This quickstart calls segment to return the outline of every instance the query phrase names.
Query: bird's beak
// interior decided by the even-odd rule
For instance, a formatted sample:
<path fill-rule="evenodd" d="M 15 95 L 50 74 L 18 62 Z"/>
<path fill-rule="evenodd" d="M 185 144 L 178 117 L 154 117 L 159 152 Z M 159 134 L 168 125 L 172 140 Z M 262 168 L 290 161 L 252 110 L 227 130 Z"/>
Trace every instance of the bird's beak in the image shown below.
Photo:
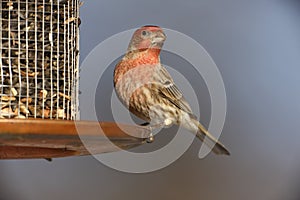
<path fill-rule="evenodd" d="M 160 31 L 159 31 L 155 33 L 152 41 L 153 44 L 157 44 L 162 43 L 166 40 L 166 36 L 164 32 Z"/>

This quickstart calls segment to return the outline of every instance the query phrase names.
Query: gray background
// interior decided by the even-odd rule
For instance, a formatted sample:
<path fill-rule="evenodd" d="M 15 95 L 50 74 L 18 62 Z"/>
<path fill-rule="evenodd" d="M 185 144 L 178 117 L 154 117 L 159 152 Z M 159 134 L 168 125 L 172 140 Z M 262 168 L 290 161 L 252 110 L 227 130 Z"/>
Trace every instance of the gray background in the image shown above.
<path fill-rule="evenodd" d="M 197 140 L 182 157 L 167 168 L 149 174 L 128 174 L 119 172 L 102 165 L 91 156 L 57 159 L 50 163 L 44 160 L 0 161 L 0 200 L 21 199 L 25 200 L 38 199 L 187 199 L 260 199 L 264 200 L 299 199 L 300 168 L 299 149 L 300 141 L 299 128 L 300 106 L 299 79 L 300 67 L 300 33 L 299 2 L 287 0 L 278 1 L 256 0 L 251 1 L 241 0 L 207 0 L 191 1 L 167 0 L 163 1 L 155 0 L 150 1 L 130 0 L 119 1 L 113 0 L 89 1 L 81 7 L 81 60 L 83 60 L 96 45 L 110 36 L 119 32 L 146 24 L 155 24 L 182 32 L 192 37 L 205 47 L 216 63 L 224 79 L 228 101 L 228 111 L 225 125 L 221 138 L 222 142 L 227 145 L 232 153 L 231 157 L 220 157 L 211 155 L 202 160 L 198 159 L 197 154 L 201 143 Z M 189 67 L 183 66 L 186 62 L 173 55 L 164 52 L 162 60 L 167 64 L 181 71 L 191 82 L 200 98 L 201 120 L 206 126 L 210 118 L 210 102 L 206 88 L 201 77 L 195 77 Z M 96 98 L 99 103 L 97 109 L 100 120 L 112 120 L 111 112 L 107 107 L 109 101 L 102 93 L 112 90 L 111 76 L 113 66 L 107 69 L 107 76 L 99 82 L 99 89 Z M 172 139 L 174 128 L 165 130 L 160 134 L 155 144 L 145 147 L 146 149 L 157 148 Z M 89 116 L 85 112 L 85 108 L 81 108 L 82 116 Z M 82 85 L 89 77 L 81 77 Z M 102 67 L 95 65 L 90 68 Z"/>

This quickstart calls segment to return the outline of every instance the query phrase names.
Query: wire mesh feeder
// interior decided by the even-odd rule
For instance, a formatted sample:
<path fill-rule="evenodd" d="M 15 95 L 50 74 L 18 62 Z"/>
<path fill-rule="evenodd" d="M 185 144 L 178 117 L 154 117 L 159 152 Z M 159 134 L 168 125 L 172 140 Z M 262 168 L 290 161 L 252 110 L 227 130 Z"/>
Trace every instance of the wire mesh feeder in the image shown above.
<path fill-rule="evenodd" d="M 145 143 L 145 139 L 127 135 L 123 128 L 135 135 L 149 135 L 150 131 L 142 127 L 123 125 L 122 130 L 117 124 L 109 122 L 95 122 L 79 121 L 78 99 L 79 67 L 79 0 L 1 0 L 0 5 L 0 134 L 0 159 L 31 158 L 47 158 L 77 155 L 84 155 L 92 153 L 100 153 L 119 150 L 116 146 L 126 149 Z M 88 152 L 77 134 L 79 127 L 81 135 L 87 138 L 87 145 L 93 152 Z M 103 130 L 97 133 L 99 124 Z M 48 119 L 61 119 L 59 120 L 46 120 Z M 107 136 L 112 142 L 107 140 Z"/>
<path fill-rule="evenodd" d="M 78 103 L 79 53 L 79 0 L 74 0 L 2 0 L 0 4 L 0 88 L 0 118 L 32 118 L 55 119 L 79 119 Z"/>

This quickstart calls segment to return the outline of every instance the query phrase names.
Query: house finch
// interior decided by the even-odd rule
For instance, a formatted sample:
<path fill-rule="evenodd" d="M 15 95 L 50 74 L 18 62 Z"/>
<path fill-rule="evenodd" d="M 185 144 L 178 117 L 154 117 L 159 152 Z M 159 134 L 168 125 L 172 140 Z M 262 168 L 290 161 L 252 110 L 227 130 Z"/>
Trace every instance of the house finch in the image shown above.
<path fill-rule="evenodd" d="M 193 114 L 191 108 L 174 82 L 170 75 L 160 62 L 160 52 L 166 37 L 162 29 L 157 26 L 148 25 L 142 27 L 135 31 L 133 35 L 126 53 L 120 62 L 116 65 L 114 73 L 114 85 L 118 97 L 125 106 L 134 114 L 138 117 L 150 123 L 150 127 L 160 127 L 169 126 L 174 124 L 181 125 L 194 134 L 217 154 L 224 154 L 229 155 L 229 151 L 215 138 L 214 138 L 196 118 Z"/>

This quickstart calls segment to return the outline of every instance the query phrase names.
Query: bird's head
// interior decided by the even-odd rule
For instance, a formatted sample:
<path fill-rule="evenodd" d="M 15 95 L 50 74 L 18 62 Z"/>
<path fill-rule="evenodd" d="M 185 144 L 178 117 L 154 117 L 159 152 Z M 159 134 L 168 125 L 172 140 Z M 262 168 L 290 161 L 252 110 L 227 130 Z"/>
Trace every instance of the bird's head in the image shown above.
<path fill-rule="evenodd" d="M 143 51 L 149 49 L 156 49 L 160 50 L 161 49 L 166 38 L 166 36 L 162 29 L 158 26 L 151 25 L 147 25 L 140 28 L 135 31 L 130 42 L 128 49 L 128 51 L 134 51 L 138 50 L 139 51 Z"/>

